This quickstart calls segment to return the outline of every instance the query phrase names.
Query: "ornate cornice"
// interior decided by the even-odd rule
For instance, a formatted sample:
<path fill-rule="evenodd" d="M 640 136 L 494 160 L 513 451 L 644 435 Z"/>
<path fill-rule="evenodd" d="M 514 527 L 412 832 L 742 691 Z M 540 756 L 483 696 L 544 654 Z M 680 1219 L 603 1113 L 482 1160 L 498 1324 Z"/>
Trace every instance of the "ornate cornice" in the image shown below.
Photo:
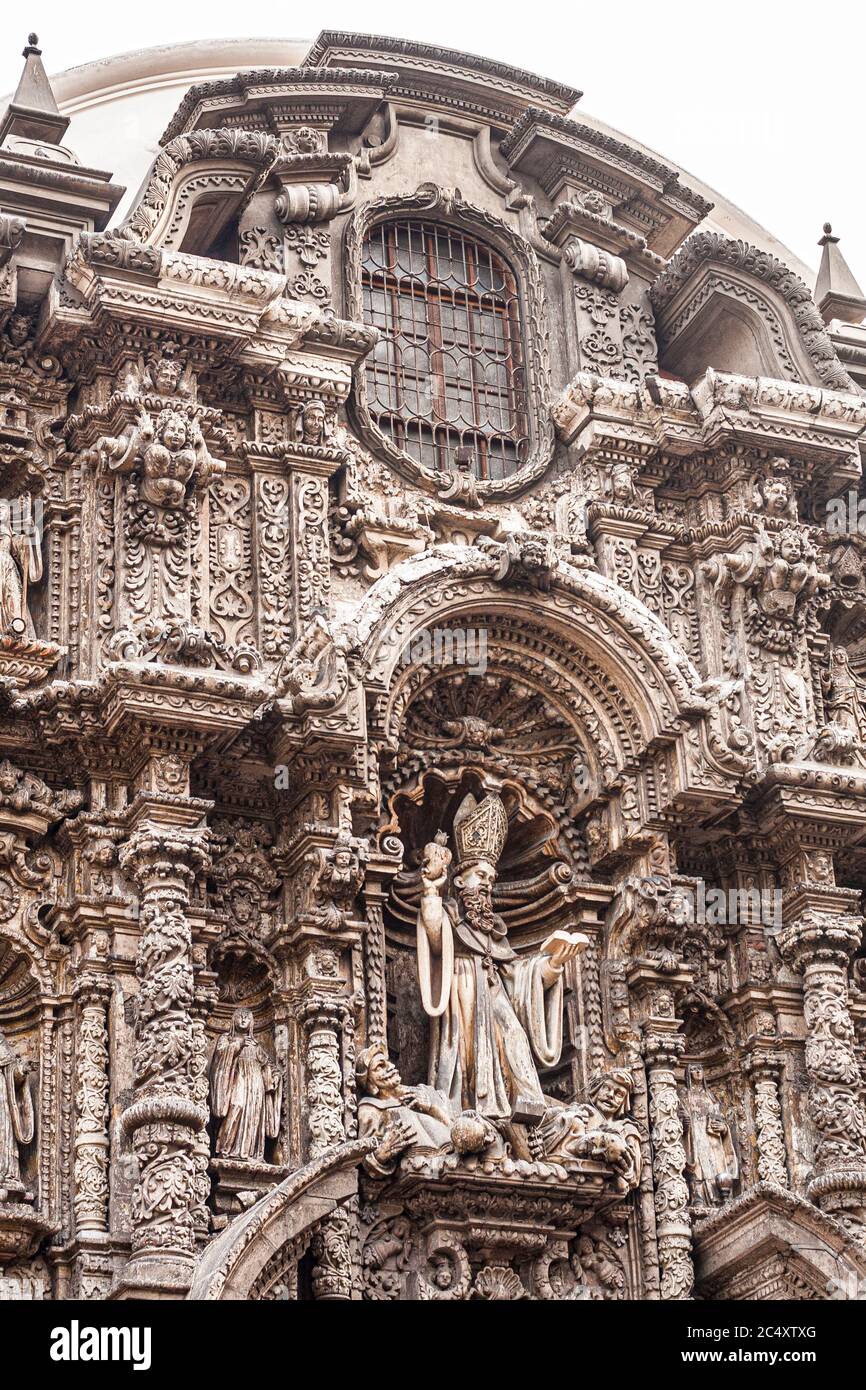
<path fill-rule="evenodd" d="M 582 92 L 570 86 L 494 60 L 434 45 L 385 36 L 323 30 L 306 56 L 305 64 L 337 66 L 341 61 L 369 56 L 384 60 L 394 58 L 394 65 L 420 74 L 463 79 L 474 84 L 481 82 L 496 89 L 490 96 L 494 102 L 498 92 L 507 97 L 543 102 L 558 111 L 567 111 L 581 99 Z"/>
<path fill-rule="evenodd" d="M 501 145 L 501 151 L 508 163 L 514 163 L 526 145 L 533 131 L 538 127 L 544 127 L 557 134 L 579 141 L 595 148 L 599 153 L 626 168 L 641 172 L 659 183 L 663 192 L 696 213 L 701 219 L 710 213 L 714 205 L 680 182 L 679 172 L 659 160 L 603 131 L 558 114 L 530 106 Z"/>
<path fill-rule="evenodd" d="M 226 79 L 197 83 L 190 87 L 161 138 L 160 144 L 164 145 L 192 127 L 205 103 L 222 100 L 219 104 L 230 104 L 232 100 L 245 103 L 256 97 L 278 97 L 282 88 L 296 98 L 300 107 L 308 91 L 320 100 L 331 92 L 336 96 L 347 93 L 347 88 L 354 88 L 358 93 L 382 97 L 396 82 L 396 76 L 359 68 L 342 68 L 336 71 L 310 65 L 296 67 L 246 70 Z"/>

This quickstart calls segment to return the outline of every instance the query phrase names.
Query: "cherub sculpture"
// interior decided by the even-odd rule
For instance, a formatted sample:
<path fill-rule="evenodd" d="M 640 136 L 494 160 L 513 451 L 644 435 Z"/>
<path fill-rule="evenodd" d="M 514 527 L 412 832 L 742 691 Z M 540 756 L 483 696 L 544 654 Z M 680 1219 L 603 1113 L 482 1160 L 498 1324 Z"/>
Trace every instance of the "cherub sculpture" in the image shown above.
<path fill-rule="evenodd" d="M 187 496 L 188 485 L 193 479 L 196 487 L 204 488 L 213 475 L 224 470 L 225 465 L 210 455 L 196 417 L 168 406 L 155 417 L 143 409 L 137 423 L 118 437 L 103 436 L 98 440 L 93 453 L 98 461 L 112 471 L 127 473 L 138 471 L 140 496 L 146 503 L 171 510 L 181 508 Z"/>
<path fill-rule="evenodd" d="M 325 931 L 341 931 L 354 913 L 356 897 L 364 879 L 367 846 L 364 840 L 341 833 L 330 848 L 316 847 L 308 857 L 308 875 L 303 914 L 317 926 Z"/>

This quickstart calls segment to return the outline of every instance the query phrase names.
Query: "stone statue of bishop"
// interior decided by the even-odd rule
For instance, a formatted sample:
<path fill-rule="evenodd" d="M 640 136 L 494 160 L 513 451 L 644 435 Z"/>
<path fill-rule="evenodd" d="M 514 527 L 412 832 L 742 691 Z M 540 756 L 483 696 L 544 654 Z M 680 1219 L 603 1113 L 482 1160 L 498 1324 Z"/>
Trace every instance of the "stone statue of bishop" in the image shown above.
<path fill-rule="evenodd" d="M 422 893 L 417 922 L 418 973 L 423 1008 L 432 1020 L 428 1082 L 447 1097 L 456 1111 L 473 1110 L 485 1117 L 535 1126 L 549 1104 L 542 1092 L 537 1068 L 556 1066 L 562 1045 L 563 967 L 588 944 L 587 937 L 559 931 L 551 935 L 536 954 L 519 957 L 508 943 L 505 922 L 492 911 L 492 889 L 508 830 L 507 814 L 499 798 L 488 794 L 479 804 L 471 794 L 463 800 L 454 819 L 453 833 L 458 870 L 452 881 L 460 899 L 442 898 L 453 856 L 442 832 L 425 848 L 422 865 Z"/>

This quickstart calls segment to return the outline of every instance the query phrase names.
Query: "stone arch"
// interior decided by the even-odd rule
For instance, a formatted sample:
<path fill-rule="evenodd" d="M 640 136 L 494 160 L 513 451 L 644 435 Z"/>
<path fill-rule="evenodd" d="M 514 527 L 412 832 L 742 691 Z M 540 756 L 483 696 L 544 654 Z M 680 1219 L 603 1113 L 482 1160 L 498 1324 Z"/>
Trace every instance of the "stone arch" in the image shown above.
<path fill-rule="evenodd" d="M 674 740 L 685 724 L 707 715 L 711 707 L 700 691 L 701 677 L 680 644 L 641 602 L 593 570 L 578 569 L 560 560 L 551 568 L 549 590 L 518 588 L 500 580 L 502 546 L 490 541 L 483 547 L 438 546 L 395 567 L 369 590 L 347 634 L 370 674 L 368 685 L 380 694 L 376 712 L 377 735 L 392 739 L 406 689 L 412 678 L 406 653 L 417 634 L 460 619 L 499 625 L 529 676 L 534 668 L 555 700 L 565 709 L 573 696 L 586 701 L 614 740 L 620 765 L 635 761 L 655 740 Z M 520 642 L 513 636 L 522 628 Z"/>
<path fill-rule="evenodd" d="M 637 598 L 596 572 L 553 559 L 534 585 L 520 578 L 521 537 L 517 534 L 504 543 L 483 538 L 472 547 L 443 544 L 397 565 L 368 591 L 352 622 L 339 636 L 364 674 L 368 703 L 368 739 L 389 761 L 400 749 L 401 725 L 411 698 L 423 680 L 424 652 L 418 660 L 413 644 L 458 626 L 483 630 L 490 638 L 488 657 L 492 671 L 511 675 L 531 686 L 557 707 L 590 764 L 591 786 L 583 802 L 569 809 L 571 817 L 594 808 L 594 861 L 645 835 L 654 821 L 657 830 L 677 818 L 714 815 L 741 800 L 747 764 L 723 740 L 717 706 L 704 695 L 699 673 L 678 641 Z"/>
<path fill-rule="evenodd" d="M 357 1193 L 357 1166 L 373 1145 L 371 1140 L 357 1140 L 340 1146 L 323 1157 L 310 1162 L 268 1192 L 237 1218 L 206 1247 L 199 1260 L 188 1295 L 189 1300 L 224 1301 L 247 1300 L 265 1268 L 277 1252 L 299 1241 L 337 1207 Z"/>

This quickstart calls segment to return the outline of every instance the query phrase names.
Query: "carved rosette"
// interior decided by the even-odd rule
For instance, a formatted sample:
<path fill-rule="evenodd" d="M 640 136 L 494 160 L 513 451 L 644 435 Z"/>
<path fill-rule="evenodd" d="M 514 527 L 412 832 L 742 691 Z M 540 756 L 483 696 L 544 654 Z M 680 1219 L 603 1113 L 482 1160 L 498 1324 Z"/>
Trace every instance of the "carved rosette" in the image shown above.
<path fill-rule="evenodd" d="M 866 1238 L 866 1112 L 859 1099 L 860 1073 L 855 1050 L 855 1032 L 849 1008 L 848 963 L 861 938 L 860 918 L 841 912 L 822 912 L 809 905 L 779 933 L 778 944 L 787 963 L 804 975 L 805 1061 L 810 1084 L 809 1112 L 817 1133 L 815 1172 L 809 1185 L 809 1196 L 845 1224 L 860 1243 Z"/>
<path fill-rule="evenodd" d="M 109 1108 L 109 1065 L 107 1007 L 110 996 L 110 983 L 105 977 L 83 974 L 76 983 L 74 995 L 80 1006 L 77 1029 L 74 1151 L 74 1208 L 77 1232 L 105 1232 L 108 1228 L 109 1181 L 108 1176 L 110 1142 L 108 1130 Z"/>
<path fill-rule="evenodd" d="M 121 851 L 121 865 L 137 881 L 141 900 L 141 931 L 135 969 L 139 979 L 134 1053 L 135 1099 L 123 1117 L 123 1128 L 131 1138 L 139 1164 L 139 1178 L 132 1205 L 133 1226 L 132 1257 L 124 1276 L 125 1282 L 187 1286 L 193 1261 L 196 1215 L 203 1201 L 202 1135 L 207 1123 L 204 1084 L 206 1061 L 204 1029 L 193 1014 L 194 991 L 191 930 L 188 915 L 190 882 L 207 861 L 205 826 L 161 825 L 148 819 L 139 824 Z"/>

